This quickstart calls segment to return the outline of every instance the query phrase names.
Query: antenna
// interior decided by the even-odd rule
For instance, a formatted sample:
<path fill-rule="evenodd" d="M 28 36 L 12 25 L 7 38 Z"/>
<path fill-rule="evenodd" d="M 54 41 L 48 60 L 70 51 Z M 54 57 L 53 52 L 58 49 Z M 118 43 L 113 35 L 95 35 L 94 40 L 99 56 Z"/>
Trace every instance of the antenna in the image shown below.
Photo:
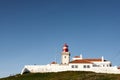
<path fill-rule="evenodd" d="M 55 56 L 55 61 L 57 64 L 57 58 Z"/>

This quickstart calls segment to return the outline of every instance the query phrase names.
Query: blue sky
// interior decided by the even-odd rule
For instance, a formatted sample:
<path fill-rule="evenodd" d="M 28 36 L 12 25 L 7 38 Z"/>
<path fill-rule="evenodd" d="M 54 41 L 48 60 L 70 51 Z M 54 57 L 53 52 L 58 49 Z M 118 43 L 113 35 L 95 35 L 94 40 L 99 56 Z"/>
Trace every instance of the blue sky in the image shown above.
<path fill-rule="evenodd" d="M 66 43 L 69 45 L 69 49 L 71 53 L 71 57 L 81 54 L 83 54 L 83 57 L 88 58 L 99 58 L 103 56 L 107 59 L 113 62 L 113 65 L 120 65 L 119 58 L 120 60 L 120 4 L 119 6 L 120 2 L 119 0 L 0 0 L 0 77 L 8 76 L 8 75 L 12 74 L 21 73 L 20 72 L 24 66 L 24 65 L 31 64 L 47 64 L 53 61 L 57 58 L 57 62 L 60 62 L 60 52 L 61 54 L 63 44 Z"/>

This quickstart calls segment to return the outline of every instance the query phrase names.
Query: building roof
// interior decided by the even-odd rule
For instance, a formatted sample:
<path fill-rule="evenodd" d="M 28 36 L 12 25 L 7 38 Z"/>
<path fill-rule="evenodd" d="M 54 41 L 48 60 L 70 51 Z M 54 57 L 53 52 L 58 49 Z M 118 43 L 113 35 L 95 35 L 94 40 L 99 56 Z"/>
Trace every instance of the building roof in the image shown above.
<path fill-rule="evenodd" d="M 91 59 L 82 59 L 85 60 L 92 62 L 101 62 L 103 60 L 100 58 L 93 59 L 95 58 Z"/>
<path fill-rule="evenodd" d="M 91 65 L 92 62 L 85 60 L 75 60 L 70 62 L 71 63 L 90 63 Z"/>
<path fill-rule="evenodd" d="M 57 63 L 53 61 L 53 62 L 50 63 L 52 64 L 57 64 Z"/>
<path fill-rule="evenodd" d="M 80 56 L 74 56 L 74 58 L 80 58 Z"/>
<path fill-rule="evenodd" d="M 120 69 L 120 66 L 117 68 Z"/>
<path fill-rule="evenodd" d="M 86 59 L 74 60 L 69 63 L 88 63 L 92 64 L 94 62 L 101 62 L 103 60 L 101 59 L 97 58 L 99 59 Z"/>

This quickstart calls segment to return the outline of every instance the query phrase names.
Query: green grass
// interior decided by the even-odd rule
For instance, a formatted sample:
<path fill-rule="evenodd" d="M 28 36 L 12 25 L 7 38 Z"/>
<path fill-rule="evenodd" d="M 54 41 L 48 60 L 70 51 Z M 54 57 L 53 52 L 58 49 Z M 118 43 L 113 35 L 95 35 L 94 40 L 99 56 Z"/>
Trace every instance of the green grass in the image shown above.
<path fill-rule="evenodd" d="M 1 80 L 120 80 L 120 74 L 103 74 L 90 72 L 86 72 L 74 71 L 69 71 L 67 72 L 50 73 L 30 73 L 22 75 L 18 75 L 12 76 L 5 78 L 0 79 Z"/>

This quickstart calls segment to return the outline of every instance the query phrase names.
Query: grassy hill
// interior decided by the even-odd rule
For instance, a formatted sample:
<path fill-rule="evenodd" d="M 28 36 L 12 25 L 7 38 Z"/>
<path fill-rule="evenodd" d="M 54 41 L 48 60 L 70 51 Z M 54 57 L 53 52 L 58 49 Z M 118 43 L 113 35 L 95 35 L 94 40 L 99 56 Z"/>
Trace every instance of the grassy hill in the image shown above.
<path fill-rule="evenodd" d="M 79 72 L 75 71 L 67 71 L 69 72 L 65 72 L 51 73 L 33 73 L 35 74 L 31 73 L 30 73 L 22 75 L 18 75 L 12 76 L 5 78 L 0 79 L 1 80 L 120 80 L 120 74 L 104 74 L 89 72 L 81 72 L 77 71 Z"/>

